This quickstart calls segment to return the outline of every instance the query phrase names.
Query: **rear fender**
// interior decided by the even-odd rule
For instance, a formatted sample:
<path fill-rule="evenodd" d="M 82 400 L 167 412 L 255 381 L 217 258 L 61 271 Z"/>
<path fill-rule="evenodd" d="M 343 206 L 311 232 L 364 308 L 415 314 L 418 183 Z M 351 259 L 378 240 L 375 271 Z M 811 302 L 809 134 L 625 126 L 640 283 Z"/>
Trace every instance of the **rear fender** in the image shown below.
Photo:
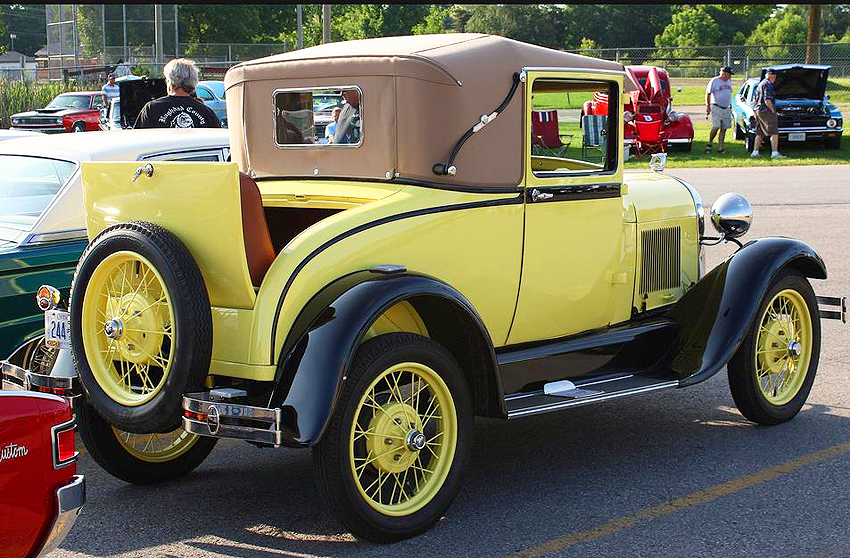
<path fill-rule="evenodd" d="M 695 384 L 709 378 L 725 366 L 738 349 L 746 336 L 755 317 L 758 307 L 775 277 L 786 268 L 792 268 L 808 278 L 826 279 L 827 273 L 823 260 L 809 245 L 796 239 L 772 237 L 751 241 L 706 275 L 671 308 L 668 315 L 680 325 L 680 335 L 670 355 L 670 367 L 679 378 L 681 387 Z"/>
<path fill-rule="evenodd" d="M 343 277 L 326 286 L 310 300 L 296 319 L 283 346 L 276 375 L 275 386 L 268 407 L 282 409 L 284 437 L 288 445 L 309 446 L 319 441 L 335 408 L 341 386 L 346 378 L 357 348 L 378 318 L 398 302 L 411 301 L 417 310 L 424 309 L 417 301 L 429 300 L 428 307 L 445 309 L 445 320 L 455 320 L 453 337 L 458 338 L 464 320 L 473 323 L 486 348 L 483 367 L 493 381 L 484 383 L 494 393 L 487 393 L 492 400 L 501 394 L 492 342 L 480 317 L 466 298 L 447 284 L 426 276 L 400 273 L 390 274 L 372 271 L 359 271 Z M 434 339 L 438 323 L 426 319 L 429 335 Z M 443 341 L 438 332 L 435 340 Z"/>

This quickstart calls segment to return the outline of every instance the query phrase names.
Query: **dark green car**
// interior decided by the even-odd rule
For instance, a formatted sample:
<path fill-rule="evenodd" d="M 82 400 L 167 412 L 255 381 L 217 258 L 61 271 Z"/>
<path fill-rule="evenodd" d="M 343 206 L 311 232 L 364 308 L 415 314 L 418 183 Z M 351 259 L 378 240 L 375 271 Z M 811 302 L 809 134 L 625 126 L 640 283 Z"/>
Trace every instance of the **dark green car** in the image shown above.
<path fill-rule="evenodd" d="M 181 130 L 153 130 L 90 132 L 84 136 L 72 134 L 30 137 L 0 142 L 0 359 L 8 358 L 14 363 L 31 370 L 43 369 L 49 365 L 50 352 L 43 348 L 44 315 L 35 304 L 35 295 L 40 285 L 49 284 L 59 289 L 66 301 L 76 264 L 87 243 L 83 212 L 80 166 L 81 161 L 114 160 L 150 160 L 225 161 L 229 156 L 227 129 Z"/>

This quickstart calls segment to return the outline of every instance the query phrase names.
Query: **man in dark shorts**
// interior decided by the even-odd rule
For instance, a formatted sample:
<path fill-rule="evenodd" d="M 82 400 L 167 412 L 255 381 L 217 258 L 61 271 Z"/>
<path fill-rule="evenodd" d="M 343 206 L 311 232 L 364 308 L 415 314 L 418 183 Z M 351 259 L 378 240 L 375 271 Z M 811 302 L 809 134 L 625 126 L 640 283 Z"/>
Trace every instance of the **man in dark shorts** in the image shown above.
<path fill-rule="evenodd" d="M 764 138 L 769 136 L 772 149 L 771 158 L 785 158 L 778 152 L 778 119 L 775 104 L 775 96 L 773 84 L 778 76 L 773 69 L 768 69 L 766 77 L 757 85 L 754 98 L 756 125 L 757 130 L 754 144 L 754 148 L 751 157 L 759 157 L 759 149 Z"/>
<path fill-rule="evenodd" d="M 218 128 L 222 125 L 214 112 L 202 102 L 196 98 L 191 97 L 199 80 L 199 73 L 194 61 L 186 59 L 176 59 L 167 63 L 163 69 L 168 95 L 148 102 L 142 109 L 133 128 Z"/>

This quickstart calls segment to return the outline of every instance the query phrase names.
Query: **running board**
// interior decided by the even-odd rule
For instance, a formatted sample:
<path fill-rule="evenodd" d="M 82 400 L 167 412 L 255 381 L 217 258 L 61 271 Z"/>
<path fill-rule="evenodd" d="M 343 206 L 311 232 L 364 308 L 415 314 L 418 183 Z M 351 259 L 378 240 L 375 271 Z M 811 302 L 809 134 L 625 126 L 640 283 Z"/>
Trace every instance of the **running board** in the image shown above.
<path fill-rule="evenodd" d="M 540 390 L 509 395 L 505 399 L 507 413 L 509 419 L 538 414 L 624 397 L 670 388 L 678 387 L 679 381 L 630 374 L 609 378 L 573 382 L 565 380 L 548 383 Z"/>

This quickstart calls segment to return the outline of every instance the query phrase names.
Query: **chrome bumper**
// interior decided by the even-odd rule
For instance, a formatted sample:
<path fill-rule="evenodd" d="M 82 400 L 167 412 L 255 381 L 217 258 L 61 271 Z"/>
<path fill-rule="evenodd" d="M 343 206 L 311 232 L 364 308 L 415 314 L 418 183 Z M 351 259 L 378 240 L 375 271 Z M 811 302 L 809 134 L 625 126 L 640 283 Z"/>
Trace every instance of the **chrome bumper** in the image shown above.
<path fill-rule="evenodd" d="M 85 477 L 81 475 L 76 475 L 70 484 L 60 487 L 57 491 L 57 515 L 41 549 L 36 556 L 43 556 L 53 551 L 63 540 L 74 524 L 86 501 Z"/>
<path fill-rule="evenodd" d="M 183 399 L 183 428 L 188 432 L 200 435 L 221 438 L 232 438 L 259 442 L 279 446 L 283 444 L 283 434 L 281 426 L 281 410 L 239 404 L 213 397 L 209 392 L 185 393 Z"/>
<path fill-rule="evenodd" d="M 5 361 L 0 361 L 0 387 L 4 390 L 28 390 L 37 391 L 72 397 L 80 393 L 77 376 L 63 377 L 35 373 Z"/>
<path fill-rule="evenodd" d="M 833 319 L 840 320 L 844 323 L 846 323 L 847 310 L 847 297 L 816 296 L 817 302 L 819 306 L 819 312 L 821 319 Z"/>

